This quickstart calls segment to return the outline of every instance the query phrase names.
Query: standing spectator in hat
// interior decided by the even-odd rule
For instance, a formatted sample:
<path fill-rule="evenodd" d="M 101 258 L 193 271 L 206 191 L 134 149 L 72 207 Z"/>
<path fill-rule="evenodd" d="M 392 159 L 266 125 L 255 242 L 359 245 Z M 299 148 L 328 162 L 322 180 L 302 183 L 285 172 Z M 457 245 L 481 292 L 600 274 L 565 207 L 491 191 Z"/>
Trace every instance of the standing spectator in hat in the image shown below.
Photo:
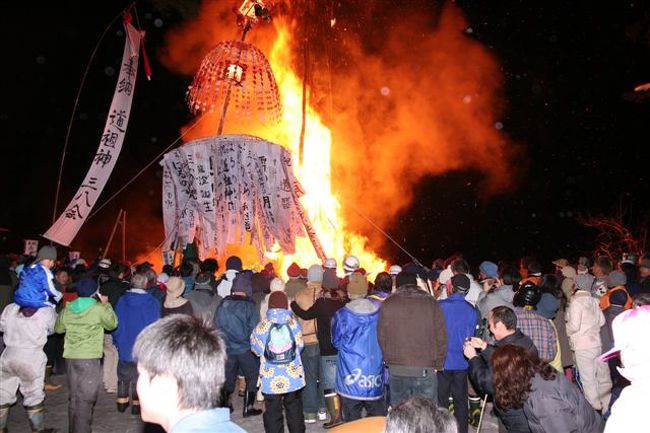
<path fill-rule="evenodd" d="M 233 407 L 229 402 L 230 396 L 234 391 L 238 371 L 241 369 L 246 379 L 246 390 L 244 394 L 243 417 L 259 415 L 263 412 L 254 408 L 255 396 L 257 389 L 257 380 L 259 373 L 259 359 L 251 352 L 250 337 L 260 319 L 259 312 L 252 298 L 252 276 L 250 271 L 237 273 L 232 285 L 231 295 L 224 298 L 217 309 L 214 319 L 215 326 L 222 332 L 227 346 L 226 379 L 222 392 L 222 406 Z"/>
<path fill-rule="evenodd" d="M 45 370 L 47 358 L 43 350 L 48 335 L 53 332 L 57 315 L 53 308 L 43 308 L 23 307 L 11 302 L 3 311 L 0 317 L 0 329 L 6 346 L 0 357 L 0 432 L 7 432 L 9 412 L 10 408 L 17 400 L 17 393 L 19 389 L 23 399 L 22 403 L 26 411 L 32 432 L 48 432 L 53 430 L 45 429 L 44 410 L 44 392 Z"/>
<path fill-rule="evenodd" d="M 193 311 L 192 304 L 187 299 L 182 296 L 185 290 L 185 287 L 183 279 L 179 277 L 170 277 L 166 284 L 167 288 L 162 310 L 162 318 L 172 314 L 185 314 L 192 315 Z"/>
<path fill-rule="evenodd" d="M 623 389 L 618 399 L 613 405 L 605 427 L 605 433 L 640 433 L 647 430 L 647 403 L 650 399 L 650 349 L 647 336 L 650 325 L 650 306 L 641 306 L 625 311 L 615 318 L 612 325 L 614 340 L 614 347 L 599 357 L 599 360 L 603 362 L 619 355 L 623 365 L 619 372 L 632 383 Z"/>
<path fill-rule="evenodd" d="M 285 285 L 284 290 L 287 295 L 289 299 L 293 300 L 298 292 L 306 287 L 307 285 L 306 279 L 302 277 L 302 269 L 294 261 L 287 270 L 287 274 L 289 278 Z"/>
<path fill-rule="evenodd" d="M 256 327 L 250 338 L 251 350 L 261 358 L 260 376 L 262 392 L 264 396 L 265 408 L 263 418 L 265 433 L 284 432 L 283 409 L 286 416 L 289 433 L 305 433 L 305 428 L 301 390 L 305 385 L 304 373 L 300 353 L 304 345 L 300 324 L 288 309 L 288 302 L 286 294 L 282 291 L 275 291 L 270 294 L 266 316 Z M 270 347 L 271 332 L 278 332 L 277 340 L 286 343 L 279 347 Z M 273 358 L 273 354 L 282 350 L 286 358 L 281 359 Z M 272 352 L 268 354 L 267 349 Z"/>
<path fill-rule="evenodd" d="M 395 286 L 395 281 L 397 276 L 401 271 L 402 273 L 402 267 L 398 265 L 391 265 L 389 269 L 388 273 L 391 277 L 392 281 L 392 286 L 393 291 L 396 287 Z"/>
<path fill-rule="evenodd" d="M 234 280 L 237 274 L 242 271 L 242 263 L 241 259 L 237 256 L 229 256 L 226 261 L 226 270 L 217 283 L 217 294 L 223 298 L 225 298 L 231 294 L 231 288 Z"/>
<path fill-rule="evenodd" d="M 14 294 L 14 302 L 21 307 L 41 308 L 46 306 L 53 307 L 62 299 L 63 295 L 54 287 L 53 276 L 50 270 L 55 264 L 57 256 L 56 248 L 52 246 L 43 246 L 38 252 L 35 262 L 23 269 L 21 273 L 18 285 Z M 54 302 L 50 301 L 52 297 Z"/>
<path fill-rule="evenodd" d="M 378 340 L 390 372 L 390 399 L 393 407 L 415 394 L 420 394 L 437 401 L 437 380 L 436 371 L 443 369 L 445 356 L 447 352 L 447 338 L 444 314 L 434 297 L 420 289 L 414 282 L 416 277 L 403 272 L 397 276 L 398 288 L 383 304 L 379 314 L 378 327 Z M 403 279 L 411 279 L 411 284 L 400 285 Z"/>
<path fill-rule="evenodd" d="M 558 343 L 557 334 L 553 326 L 551 321 L 536 311 L 539 302 L 541 298 L 541 289 L 535 284 L 529 281 L 523 284 L 513 299 L 515 313 L 517 316 L 517 326 L 524 334 L 531 338 L 535 345 L 540 359 L 545 362 L 550 363 L 555 359 L 558 352 Z"/>
<path fill-rule="evenodd" d="M 281 279 L 276 277 L 271 281 L 269 285 L 269 290 L 271 292 L 267 294 L 261 303 L 260 308 L 260 317 L 265 318 L 266 314 L 269 307 L 268 305 L 269 299 L 271 294 L 275 292 L 284 292 L 286 295 L 285 288 L 286 288 L 285 284 Z"/>
<path fill-rule="evenodd" d="M 336 382 L 336 393 L 341 396 L 343 419 L 347 422 L 361 418 L 362 411 L 365 407 L 367 416 L 386 416 L 386 408 L 384 393 L 384 362 L 382 352 L 377 339 L 377 324 L 379 316 L 379 307 L 366 298 L 368 291 L 368 283 L 365 276 L 358 272 L 354 272 L 350 276 L 348 287 L 350 302 L 336 312 L 332 320 L 332 343 L 338 350 Z M 331 407 L 331 415 L 336 416 L 335 408 Z"/>
<path fill-rule="evenodd" d="M 304 347 L 301 358 L 305 375 L 306 384 L 302 394 L 305 423 L 310 424 L 316 423 L 318 417 L 321 421 L 326 420 L 325 406 L 322 389 L 319 390 L 318 382 L 320 377 L 320 350 L 316 329 L 316 319 L 306 320 L 298 318 L 303 333 Z M 294 301 L 304 310 L 311 308 L 322 293 L 323 269 L 320 265 L 314 263 L 308 270 L 308 276 L 307 287 L 298 292 Z"/>
<path fill-rule="evenodd" d="M 143 421 L 161 425 L 166 432 L 181 433 L 244 433 L 246 432 L 231 421 L 228 409 L 219 407 L 219 394 L 224 381 L 224 367 L 226 355 L 223 341 L 218 332 L 194 317 L 183 315 L 173 315 L 154 322 L 143 330 L 136 341 L 133 352 L 139 374 L 137 388 L 141 401 L 141 417 Z"/>
<path fill-rule="evenodd" d="M 465 274 L 457 274 L 452 277 L 450 294 L 447 299 L 440 301 L 439 304 L 444 316 L 448 343 L 443 370 L 437 372 L 438 386 L 438 401 L 441 407 L 446 407 L 453 401 L 454 415 L 458 423 L 459 433 L 468 433 L 468 389 L 467 385 L 469 365 L 463 354 L 463 345 L 467 339 L 474 336 L 478 320 L 477 311 L 465 298 L 470 289 L 470 280 Z"/>
<path fill-rule="evenodd" d="M 585 396 L 594 409 L 600 411 L 605 411 L 609 403 L 612 384 L 607 364 L 598 363 L 597 358 L 602 351 L 601 333 L 600 328 L 606 324 L 605 318 L 598 304 L 598 300 L 591 296 L 591 287 L 594 279 L 592 275 L 577 275 L 575 283 L 576 290 L 570 301 L 566 314 L 567 322 L 566 329 L 571 345 Z"/>
<path fill-rule="evenodd" d="M 196 281 L 194 285 L 194 289 L 184 296 L 191 302 L 193 314 L 210 326 L 212 326 L 215 312 L 222 299 L 212 288 L 210 284 L 210 276 L 206 273 L 201 273 L 196 276 Z"/>
<path fill-rule="evenodd" d="M 514 308 L 513 304 L 514 294 L 519 288 L 521 277 L 517 268 L 511 265 L 506 265 L 501 270 L 497 279 L 487 279 L 483 281 L 483 292 L 479 295 L 476 306 L 480 313 L 481 319 L 487 321 L 487 316 L 492 309 L 498 306 L 506 306 L 510 308 Z"/>
<path fill-rule="evenodd" d="M 85 278 L 77 282 L 78 299 L 68 304 L 58 317 L 55 326 L 55 333 L 65 333 L 64 348 L 69 395 L 68 408 L 70 430 L 76 433 L 91 433 L 93 408 L 97 400 L 102 376 L 100 363 L 103 352 L 103 336 L 105 330 L 114 330 L 117 325 L 117 318 L 106 296 L 98 295 L 100 303 L 94 297 L 97 291 L 97 283 L 95 279 Z"/>
<path fill-rule="evenodd" d="M 611 271 L 606 279 L 607 290 L 600 298 L 600 308 L 603 310 L 607 309 L 611 304 L 611 297 L 616 293 L 621 293 L 625 295 L 626 301 L 624 305 L 625 310 L 632 307 L 632 299 L 625 287 L 627 280 L 625 274 L 619 271 Z"/>
<path fill-rule="evenodd" d="M 316 319 L 318 340 L 320 353 L 320 384 L 325 394 L 326 406 L 328 398 L 331 406 L 332 402 L 338 398 L 334 392 L 336 377 L 337 349 L 332 345 L 331 330 L 331 320 L 335 313 L 345 305 L 346 299 L 345 294 L 337 288 L 339 281 L 332 269 L 328 269 L 323 272 L 322 294 L 309 309 L 304 309 L 295 301 L 290 304 L 292 311 L 300 318 L 304 320 L 311 320 Z M 323 425 L 328 426 L 337 422 L 335 417 L 330 416 L 328 422 Z"/>
<path fill-rule="evenodd" d="M 147 326 L 160 318 L 161 314 L 160 303 L 143 289 L 146 284 L 146 276 L 141 273 L 135 273 L 132 278 L 130 289 L 119 299 L 115 310 L 118 320 L 118 325 L 113 334 L 113 338 L 118 349 L 119 357 L 117 368 L 117 408 L 119 412 L 124 412 L 129 405 L 129 399 L 131 399 L 131 414 L 140 414 L 140 407 L 136 387 L 138 374 L 135 362 L 132 356 L 133 346 L 139 333 Z"/>

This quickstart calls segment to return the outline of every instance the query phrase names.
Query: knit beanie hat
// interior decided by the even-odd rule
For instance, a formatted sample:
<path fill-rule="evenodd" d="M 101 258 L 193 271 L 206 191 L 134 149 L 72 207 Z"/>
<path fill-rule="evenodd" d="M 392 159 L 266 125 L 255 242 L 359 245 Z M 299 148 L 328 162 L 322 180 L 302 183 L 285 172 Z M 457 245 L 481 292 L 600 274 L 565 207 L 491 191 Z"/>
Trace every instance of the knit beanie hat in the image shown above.
<path fill-rule="evenodd" d="M 76 288 L 77 292 L 80 297 L 92 297 L 97 291 L 98 286 L 97 285 L 97 281 L 93 278 L 83 278 L 76 283 Z"/>
<path fill-rule="evenodd" d="M 494 263 L 490 261 L 483 261 L 479 266 L 479 270 L 489 278 L 497 278 L 498 276 L 498 266 Z"/>
<path fill-rule="evenodd" d="M 242 271 L 242 260 L 237 256 L 231 256 L 227 258 L 226 263 L 226 270 L 236 270 L 240 272 Z"/>
<path fill-rule="evenodd" d="M 296 278 L 300 276 L 302 270 L 299 265 L 297 265 L 294 261 L 289 267 L 287 270 L 287 275 L 291 278 Z"/>
<path fill-rule="evenodd" d="M 285 284 L 281 279 L 277 277 L 270 281 L 270 289 L 271 293 L 276 292 L 284 292 L 285 288 Z"/>
<path fill-rule="evenodd" d="M 239 272 L 235 277 L 232 284 L 231 293 L 240 292 L 245 293 L 247 296 L 252 297 L 253 290 L 252 287 L 252 276 L 250 272 Z"/>
<path fill-rule="evenodd" d="M 396 276 L 396 287 L 398 288 L 400 287 L 408 284 L 413 285 L 417 285 L 417 282 L 416 275 L 409 272 L 403 271 Z"/>
<path fill-rule="evenodd" d="M 454 289 L 457 293 L 465 294 L 469 292 L 471 283 L 469 277 L 464 274 L 456 274 L 451 278 L 451 282 Z"/>
<path fill-rule="evenodd" d="M 179 277 L 170 277 L 166 283 L 167 291 L 167 296 L 173 298 L 179 298 L 183 294 L 185 287 L 185 283 L 183 279 Z"/>
<path fill-rule="evenodd" d="M 307 274 L 307 280 L 311 282 L 322 282 L 323 278 L 323 269 L 320 265 L 316 264 L 313 265 L 309 267 Z"/>
<path fill-rule="evenodd" d="M 608 287 L 623 286 L 627 283 L 627 279 L 625 274 L 619 271 L 611 271 L 606 280 L 606 282 Z"/>
<path fill-rule="evenodd" d="M 325 289 L 334 289 L 338 288 L 338 285 L 339 281 L 337 276 L 336 275 L 335 270 L 331 269 L 325 269 L 324 273 L 323 274 L 322 287 Z"/>
<path fill-rule="evenodd" d="M 288 299 L 286 295 L 283 291 L 275 291 L 270 294 L 268 304 L 268 309 L 275 308 L 288 309 Z"/>
<path fill-rule="evenodd" d="M 352 299 L 366 296 L 368 292 L 368 283 L 366 277 L 362 273 L 358 272 L 354 272 L 349 276 L 349 281 L 347 287 L 348 296 Z"/>
<path fill-rule="evenodd" d="M 42 247 L 39 249 L 36 259 L 38 261 L 47 259 L 49 260 L 56 261 L 57 257 L 57 251 L 55 247 L 47 245 Z"/>

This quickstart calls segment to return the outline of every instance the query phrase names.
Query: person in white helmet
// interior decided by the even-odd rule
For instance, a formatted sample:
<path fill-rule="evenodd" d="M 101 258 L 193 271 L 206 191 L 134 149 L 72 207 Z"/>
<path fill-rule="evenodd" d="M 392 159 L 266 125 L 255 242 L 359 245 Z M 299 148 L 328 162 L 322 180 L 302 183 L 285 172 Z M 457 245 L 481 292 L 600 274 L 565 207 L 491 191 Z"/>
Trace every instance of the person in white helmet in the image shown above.
<path fill-rule="evenodd" d="M 402 272 L 402 267 L 398 265 L 393 265 L 389 267 L 388 273 L 391 277 L 393 282 L 393 291 L 394 291 L 396 287 L 395 282 L 396 284 L 396 278 L 399 273 Z"/>
<path fill-rule="evenodd" d="M 360 269 L 360 264 L 359 259 L 355 256 L 353 255 L 349 255 L 345 257 L 343 265 L 345 276 L 348 277 L 354 272 Z"/>

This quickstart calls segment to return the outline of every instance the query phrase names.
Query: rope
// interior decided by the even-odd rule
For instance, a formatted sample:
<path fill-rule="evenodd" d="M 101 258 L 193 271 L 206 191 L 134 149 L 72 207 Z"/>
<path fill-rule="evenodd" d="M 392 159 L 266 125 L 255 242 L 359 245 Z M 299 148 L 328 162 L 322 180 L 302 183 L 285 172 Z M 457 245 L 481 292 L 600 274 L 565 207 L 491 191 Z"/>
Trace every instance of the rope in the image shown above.
<path fill-rule="evenodd" d="M 105 201 L 104 200 L 103 204 L 87 217 L 86 222 L 93 217 L 111 201 L 125 189 L 143 173 L 160 158 L 166 153 L 188 133 L 196 127 L 201 121 L 204 118 L 205 114 L 202 114 L 193 124 L 178 137 L 166 148 L 160 153 L 125 184 L 117 191 Z"/>
<path fill-rule="evenodd" d="M 404 248 L 386 232 L 382 228 L 376 224 L 369 218 L 363 214 L 354 207 L 350 206 L 351 209 L 356 213 L 367 221 L 376 229 L 412 259 L 415 264 L 421 267 L 425 267 L 418 261 L 418 259 L 411 254 Z"/>
<path fill-rule="evenodd" d="M 76 96 L 67 130 L 62 153 L 57 181 L 53 212 L 52 223 L 55 223 L 60 192 L 60 189 L 64 163 L 70 136 L 73 122 L 75 118 L 80 98 L 81 92 L 84 86 L 91 65 L 94 59 L 100 45 L 108 31 L 113 25 L 118 18 L 120 18 L 125 11 L 133 7 L 133 4 L 125 9 L 122 9 L 110 22 L 103 32 L 94 48 L 86 67 Z"/>

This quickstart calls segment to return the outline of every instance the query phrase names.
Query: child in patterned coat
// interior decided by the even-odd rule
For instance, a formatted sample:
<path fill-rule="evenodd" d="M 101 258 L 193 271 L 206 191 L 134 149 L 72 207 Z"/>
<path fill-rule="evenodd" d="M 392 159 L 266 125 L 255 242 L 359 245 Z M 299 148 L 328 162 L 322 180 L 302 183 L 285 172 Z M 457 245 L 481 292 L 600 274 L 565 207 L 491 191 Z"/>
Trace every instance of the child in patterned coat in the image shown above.
<path fill-rule="evenodd" d="M 288 428 L 290 433 L 304 433 L 305 429 L 301 391 L 305 384 L 304 373 L 300 353 L 304 346 L 301 327 L 299 322 L 288 309 L 288 300 L 285 292 L 273 292 L 269 298 L 269 308 L 265 317 L 257 326 L 251 336 L 251 348 L 254 353 L 261 357 L 260 378 L 265 404 L 265 411 L 263 415 L 264 428 L 266 433 L 284 431 L 283 422 L 283 407 L 286 414 Z M 279 333 L 271 342 L 271 331 Z M 287 357 L 276 356 L 278 352 Z M 288 327 L 278 326 L 284 324 Z M 279 342 L 277 346 L 271 347 Z"/>

